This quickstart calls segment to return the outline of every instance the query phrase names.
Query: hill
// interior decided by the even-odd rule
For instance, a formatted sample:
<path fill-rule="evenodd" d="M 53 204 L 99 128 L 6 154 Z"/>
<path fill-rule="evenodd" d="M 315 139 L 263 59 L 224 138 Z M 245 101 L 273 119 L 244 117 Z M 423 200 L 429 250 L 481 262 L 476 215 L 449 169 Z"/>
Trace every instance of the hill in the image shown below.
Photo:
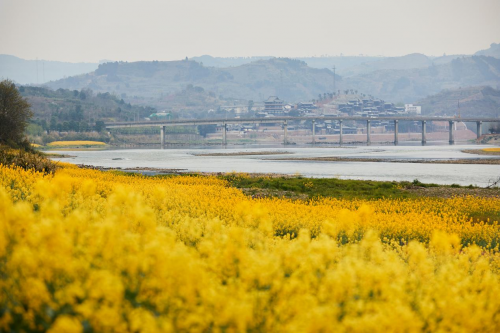
<path fill-rule="evenodd" d="M 453 55 L 437 57 L 431 57 L 418 53 L 415 53 L 397 57 L 391 57 L 381 58 L 375 61 L 364 62 L 364 63 L 354 66 L 346 68 L 339 72 L 343 77 L 347 77 L 365 74 L 380 70 L 407 70 L 412 69 L 427 68 L 434 65 L 439 65 L 448 63 L 458 58 L 462 57 L 462 55 Z"/>
<path fill-rule="evenodd" d="M 26 60 L 13 56 L 0 54 L 0 79 L 9 79 L 19 84 L 34 84 L 43 83 L 93 71 L 98 67 L 98 63 L 74 63 L 40 60 Z"/>
<path fill-rule="evenodd" d="M 274 58 L 267 60 L 261 60 L 235 67 L 220 68 L 206 67 L 198 62 L 189 60 L 161 62 L 119 62 L 102 64 L 92 73 L 72 77 L 48 83 L 47 86 L 54 89 L 62 88 L 67 89 L 89 89 L 99 92 L 110 92 L 135 103 L 153 105 L 161 105 L 167 96 L 179 92 L 189 84 L 200 87 L 222 98 L 234 98 L 261 101 L 272 95 L 276 95 L 290 102 L 309 100 L 325 92 L 332 90 L 333 74 L 330 70 L 312 68 L 302 61 L 285 58 Z"/>
<path fill-rule="evenodd" d="M 172 96 L 181 92 L 189 85 L 202 88 L 208 96 L 208 107 L 213 104 L 214 95 L 218 100 L 237 99 L 263 101 L 269 96 L 275 95 L 289 102 L 308 101 L 333 90 L 333 72 L 329 69 L 313 68 L 300 60 L 284 58 L 272 58 L 259 60 L 230 67 L 210 67 L 198 62 L 190 60 L 157 62 L 118 62 L 101 64 L 94 72 L 51 82 L 46 85 L 54 89 L 62 88 L 73 90 L 90 89 L 97 92 L 108 92 L 134 104 L 151 105 L 162 109 L 171 104 Z M 472 86 L 490 86 L 495 88 L 500 86 L 500 59 L 486 56 L 446 56 L 435 58 L 428 57 L 422 54 L 412 54 L 407 56 L 384 58 L 366 62 L 344 70 L 345 77 L 336 76 L 336 90 L 354 89 L 383 99 L 390 102 L 401 103 L 413 102 L 447 89 L 455 89 Z M 229 58 L 237 65 L 240 58 Z M 206 60 L 216 59 L 205 55 Z M 258 59 L 255 57 L 244 60 Z"/>
<path fill-rule="evenodd" d="M 383 99 L 389 101 L 396 102 L 403 102 L 416 101 L 430 95 L 435 94 L 444 89 L 458 89 L 459 87 L 478 86 L 489 86 L 496 87 L 500 85 L 500 59 L 483 56 L 474 56 L 454 59 L 451 62 L 439 65 L 431 64 L 430 66 L 421 68 L 396 70 L 392 69 L 378 70 L 371 73 L 345 78 L 342 80 L 341 89 L 356 89 Z"/>
<path fill-rule="evenodd" d="M 34 113 L 33 122 L 39 125 L 44 129 L 60 130 L 67 131 L 87 131 L 94 128 L 96 121 L 127 121 L 146 117 L 157 110 L 151 108 L 132 105 L 108 93 L 95 93 L 90 90 L 74 90 L 60 89 L 56 91 L 40 87 L 20 86 L 19 90 L 22 96 L 26 98 L 31 105 Z"/>
<path fill-rule="evenodd" d="M 160 110 L 172 113 L 184 118 L 195 118 L 217 116 L 211 112 L 217 113 L 222 118 L 225 114 L 220 108 L 225 105 L 225 109 L 237 105 L 248 105 L 248 100 L 244 100 L 225 98 L 222 96 L 218 96 L 212 91 L 208 91 L 201 87 L 190 84 L 183 89 L 177 92 L 167 95 L 165 95 L 156 100 L 155 106 Z"/>
<path fill-rule="evenodd" d="M 265 56 L 243 57 L 215 57 L 208 55 L 201 55 L 203 56 L 192 57 L 189 59 L 200 63 L 208 67 L 215 67 L 219 68 L 232 67 L 238 66 L 250 63 L 255 61 L 262 60 L 269 60 L 275 57 L 269 56 Z"/>
<path fill-rule="evenodd" d="M 340 75 L 346 75 L 346 71 L 353 67 L 379 61 L 387 58 L 383 57 L 369 56 L 319 56 L 317 57 L 303 57 L 291 58 L 291 59 L 303 61 L 310 67 L 320 69 L 326 68 L 331 69 L 335 66 L 336 68 L 336 73 Z M 206 66 L 217 67 L 221 68 L 228 67 L 233 67 L 251 63 L 252 62 L 260 60 L 268 60 L 274 58 L 270 56 L 260 57 L 231 57 L 227 58 L 221 57 L 213 57 L 208 55 L 204 55 L 199 57 L 193 57 L 190 59 L 202 63 Z"/>
<path fill-rule="evenodd" d="M 434 64 L 436 65 L 448 63 L 455 59 L 467 55 L 452 55 L 437 57 L 430 57 L 423 54 L 416 53 L 407 55 L 395 57 L 369 56 L 331 56 L 305 57 L 291 58 L 305 62 L 309 67 L 321 69 L 327 68 L 332 69 L 335 65 L 336 73 L 344 77 L 370 73 L 377 70 L 390 69 L 398 70 L 402 69 L 425 68 Z M 260 60 L 268 60 L 274 57 L 233 57 L 229 58 L 215 57 L 206 55 L 197 57 L 190 58 L 207 66 L 222 68 L 239 66 Z"/>
<path fill-rule="evenodd" d="M 422 106 L 422 113 L 426 115 L 445 116 L 449 116 L 456 115 L 460 112 L 461 117 L 500 117 L 500 91 L 490 87 L 473 87 L 457 89 L 445 90 L 439 93 L 420 100 L 416 103 Z"/>
<path fill-rule="evenodd" d="M 479 51 L 474 54 L 476 55 L 480 55 L 489 56 L 497 58 L 500 58 L 500 43 L 492 43 L 488 49 Z"/>

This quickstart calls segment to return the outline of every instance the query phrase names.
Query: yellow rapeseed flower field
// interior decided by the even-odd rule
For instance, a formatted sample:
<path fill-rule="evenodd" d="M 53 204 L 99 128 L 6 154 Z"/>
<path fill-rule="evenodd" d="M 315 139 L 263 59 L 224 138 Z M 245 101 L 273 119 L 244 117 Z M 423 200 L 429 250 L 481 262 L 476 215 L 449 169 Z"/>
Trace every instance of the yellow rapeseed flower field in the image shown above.
<path fill-rule="evenodd" d="M 320 199 L 307 202 L 282 199 L 254 199 L 247 197 L 224 181 L 211 177 L 149 177 L 66 167 L 48 175 L 0 165 L 0 331 L 103 332 L 432 332 L 440 331 L 500 332 L 500 229 L 498 223 L 481 216 L 498 216 L 500 204 L 499 198 L 456 197 L 451 199 L 367 200 Z"/>
<path fill-rule="evenodd" d="M 500 152 L 500 148 L 486 148 L 482 149 L 483 151 L 490 152 Z"/>
<path fill-rule="evenodd" d="M 95 141 L 53 141 L 55 142 L 48 143 L 47 146 L 54 147 L 58 147 L 77 146 L 103 146 L 107 145 L 103 142 Z"/>

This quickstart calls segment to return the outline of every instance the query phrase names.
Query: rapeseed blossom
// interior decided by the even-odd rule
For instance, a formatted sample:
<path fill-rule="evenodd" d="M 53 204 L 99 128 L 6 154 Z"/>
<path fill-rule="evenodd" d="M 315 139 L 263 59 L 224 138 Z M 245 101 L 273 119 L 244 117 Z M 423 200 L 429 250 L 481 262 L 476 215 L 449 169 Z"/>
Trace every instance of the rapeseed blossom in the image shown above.
<path fill-rule="evenodd" d="M 85 141 L 55 141 L 47 144 L 47 146 L 53 147 L 80 146 L 102 146 L 107 145 L 103 142 L 97 141 L 87 141 L 83 140 Z"/>
<path fill-rule="evenodd" d="M 216 177 L 151 177 L 80 169 L 67 165 L 52 175 L 0 165 L 0 331 L 102 332 L 198 332 L 297 331 L 301 332 L 432 331 L 500 331 L 500 285 L 499 224 L 487 216 L 499 216 L 500 198 L 455 197 L 451 199 L 351 200 L 324 198 L 307 202 L 272 198 L 251 199 Z"/>

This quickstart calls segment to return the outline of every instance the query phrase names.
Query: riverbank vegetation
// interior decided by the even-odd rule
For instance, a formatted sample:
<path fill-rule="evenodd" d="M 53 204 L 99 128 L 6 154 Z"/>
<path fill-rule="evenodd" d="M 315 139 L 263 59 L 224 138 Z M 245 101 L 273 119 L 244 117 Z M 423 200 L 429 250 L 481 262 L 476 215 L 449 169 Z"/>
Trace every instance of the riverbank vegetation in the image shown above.
<path fill-rule="evenodd" d="M 255 196 L 260 196 L 282 197 L 310 199 L 317 197 L 324 197 L 343 198 L 350 199 L 355 198 L 366 199 L 389 198 L 404 198 L 413 197 L 410 193 L 403 190 L 405 183 L 401 184 L 397 182 L 386 182 L 351 180 L 345 180 L 334 178 L 308 178 L 300 176 L 291 177 L 287 176 L 259 176 L 255 175 L 251 176 L 243 173 L 233 173 L 220 176 L 220 178 L 228 181 L 232 186 L 243 189 L 245 193 Z"/>
<path fill-rule="evenodd" d="M 377 199 L 390 198 L 394 199 L 413 198 L 422 196 L 433 197 L 451 197 L 455 195 L 467 195 L 485 197 L 500 197 L 500 189 L 494 187 L 486 189 L 471 185 L 467 186 L 461 186 L 457 184 L 443 185 L 423 183 L 416 179 L 411 182 L 406 181 L 398 182 L 342 179 L 334 178 L 310 178 L 299 176 L 245 174 L 241 173 L 230 173 L 217 176 L 227 181 L 233 186 L 242 190 L 245 194 L 255 197 L 284 197 L 294 199 L 311 199 L 323 197 L 350 199 Z"/>
<path fill-rule="evenodd" d="M 25 170 L 32 170 L 43 173 L 51 173 L 55 172 L 58 164 L 48 159 L 45 154 L 39 152 L 32 149 L 14 149 L 0 144 L 0 165 L 9 166 L 16 166 L 21 168 Z"/>
<path fill-rule="evenodd" d="M 497 331 L 500 327 L 498 315 L 500 286 L 499 221 L 484 216 L 499 213 L 500 199 L 472 197 L 436 198 L 369 197 L 361 198 L 350 195 L 340 198 L 323 197 L 310 200 L 294 200 L 273 197 L 251 198 L 233 186 L 235 181 L 244 182 L 235 175 L 222 179 L 212 176 L 148 176 L 84 169 L 65 164 L 53 174 L 0 165 L 0 331 L 90 332 L 95 331 L 175 332 L 232 331 L 262 332 L 289 331 Z M 376 192 L 388 185 L 371 185 Z M 313 181 L 312 188 L 326 186 Z M 292 184 L 299 187 L 299 177 Z"/>

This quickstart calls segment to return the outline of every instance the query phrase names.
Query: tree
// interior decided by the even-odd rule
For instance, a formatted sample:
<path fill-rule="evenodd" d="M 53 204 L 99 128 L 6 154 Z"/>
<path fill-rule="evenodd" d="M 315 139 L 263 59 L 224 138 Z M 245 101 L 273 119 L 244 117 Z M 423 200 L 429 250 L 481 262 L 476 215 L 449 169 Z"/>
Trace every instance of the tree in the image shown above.
<path fill-rule="evenodd" d="M 21 96 L 14 83 L 9 80 L 0 81 L 0 142 L 10 144 L 18 144 L 23 141 L 26 128 L 29 120 L 33 115 L 30 104 Z"/>
<path fill-rule="evenodd" d="M 104 121 L 99 121 L 101 120 L 97 121 L 96 120 L 95 126 L 95 130 L 98 132 L 100 132 L 104 130 L 105 129 L 105 125 Z"/>
<path fill-rule="evenodd" d="M 57 128 L 57 121 L 55 116 L 52 116 L 50 122 L 50 130 L 56 130 Z"/>
<path fill-rule="evenodd" d="M 495 134 L 500 133 L 500 123 L 492 123 L 490 126 L 489 131 L 491 134 Z"/>
<path fill-rule="evenodd" d="M 217 129 L 216 125 L 210 124 L 206 125 L 198 125 L 198 132 L 201 136 L 206 137 L 207 134 L 210 133 L 215 133 Z"/>

